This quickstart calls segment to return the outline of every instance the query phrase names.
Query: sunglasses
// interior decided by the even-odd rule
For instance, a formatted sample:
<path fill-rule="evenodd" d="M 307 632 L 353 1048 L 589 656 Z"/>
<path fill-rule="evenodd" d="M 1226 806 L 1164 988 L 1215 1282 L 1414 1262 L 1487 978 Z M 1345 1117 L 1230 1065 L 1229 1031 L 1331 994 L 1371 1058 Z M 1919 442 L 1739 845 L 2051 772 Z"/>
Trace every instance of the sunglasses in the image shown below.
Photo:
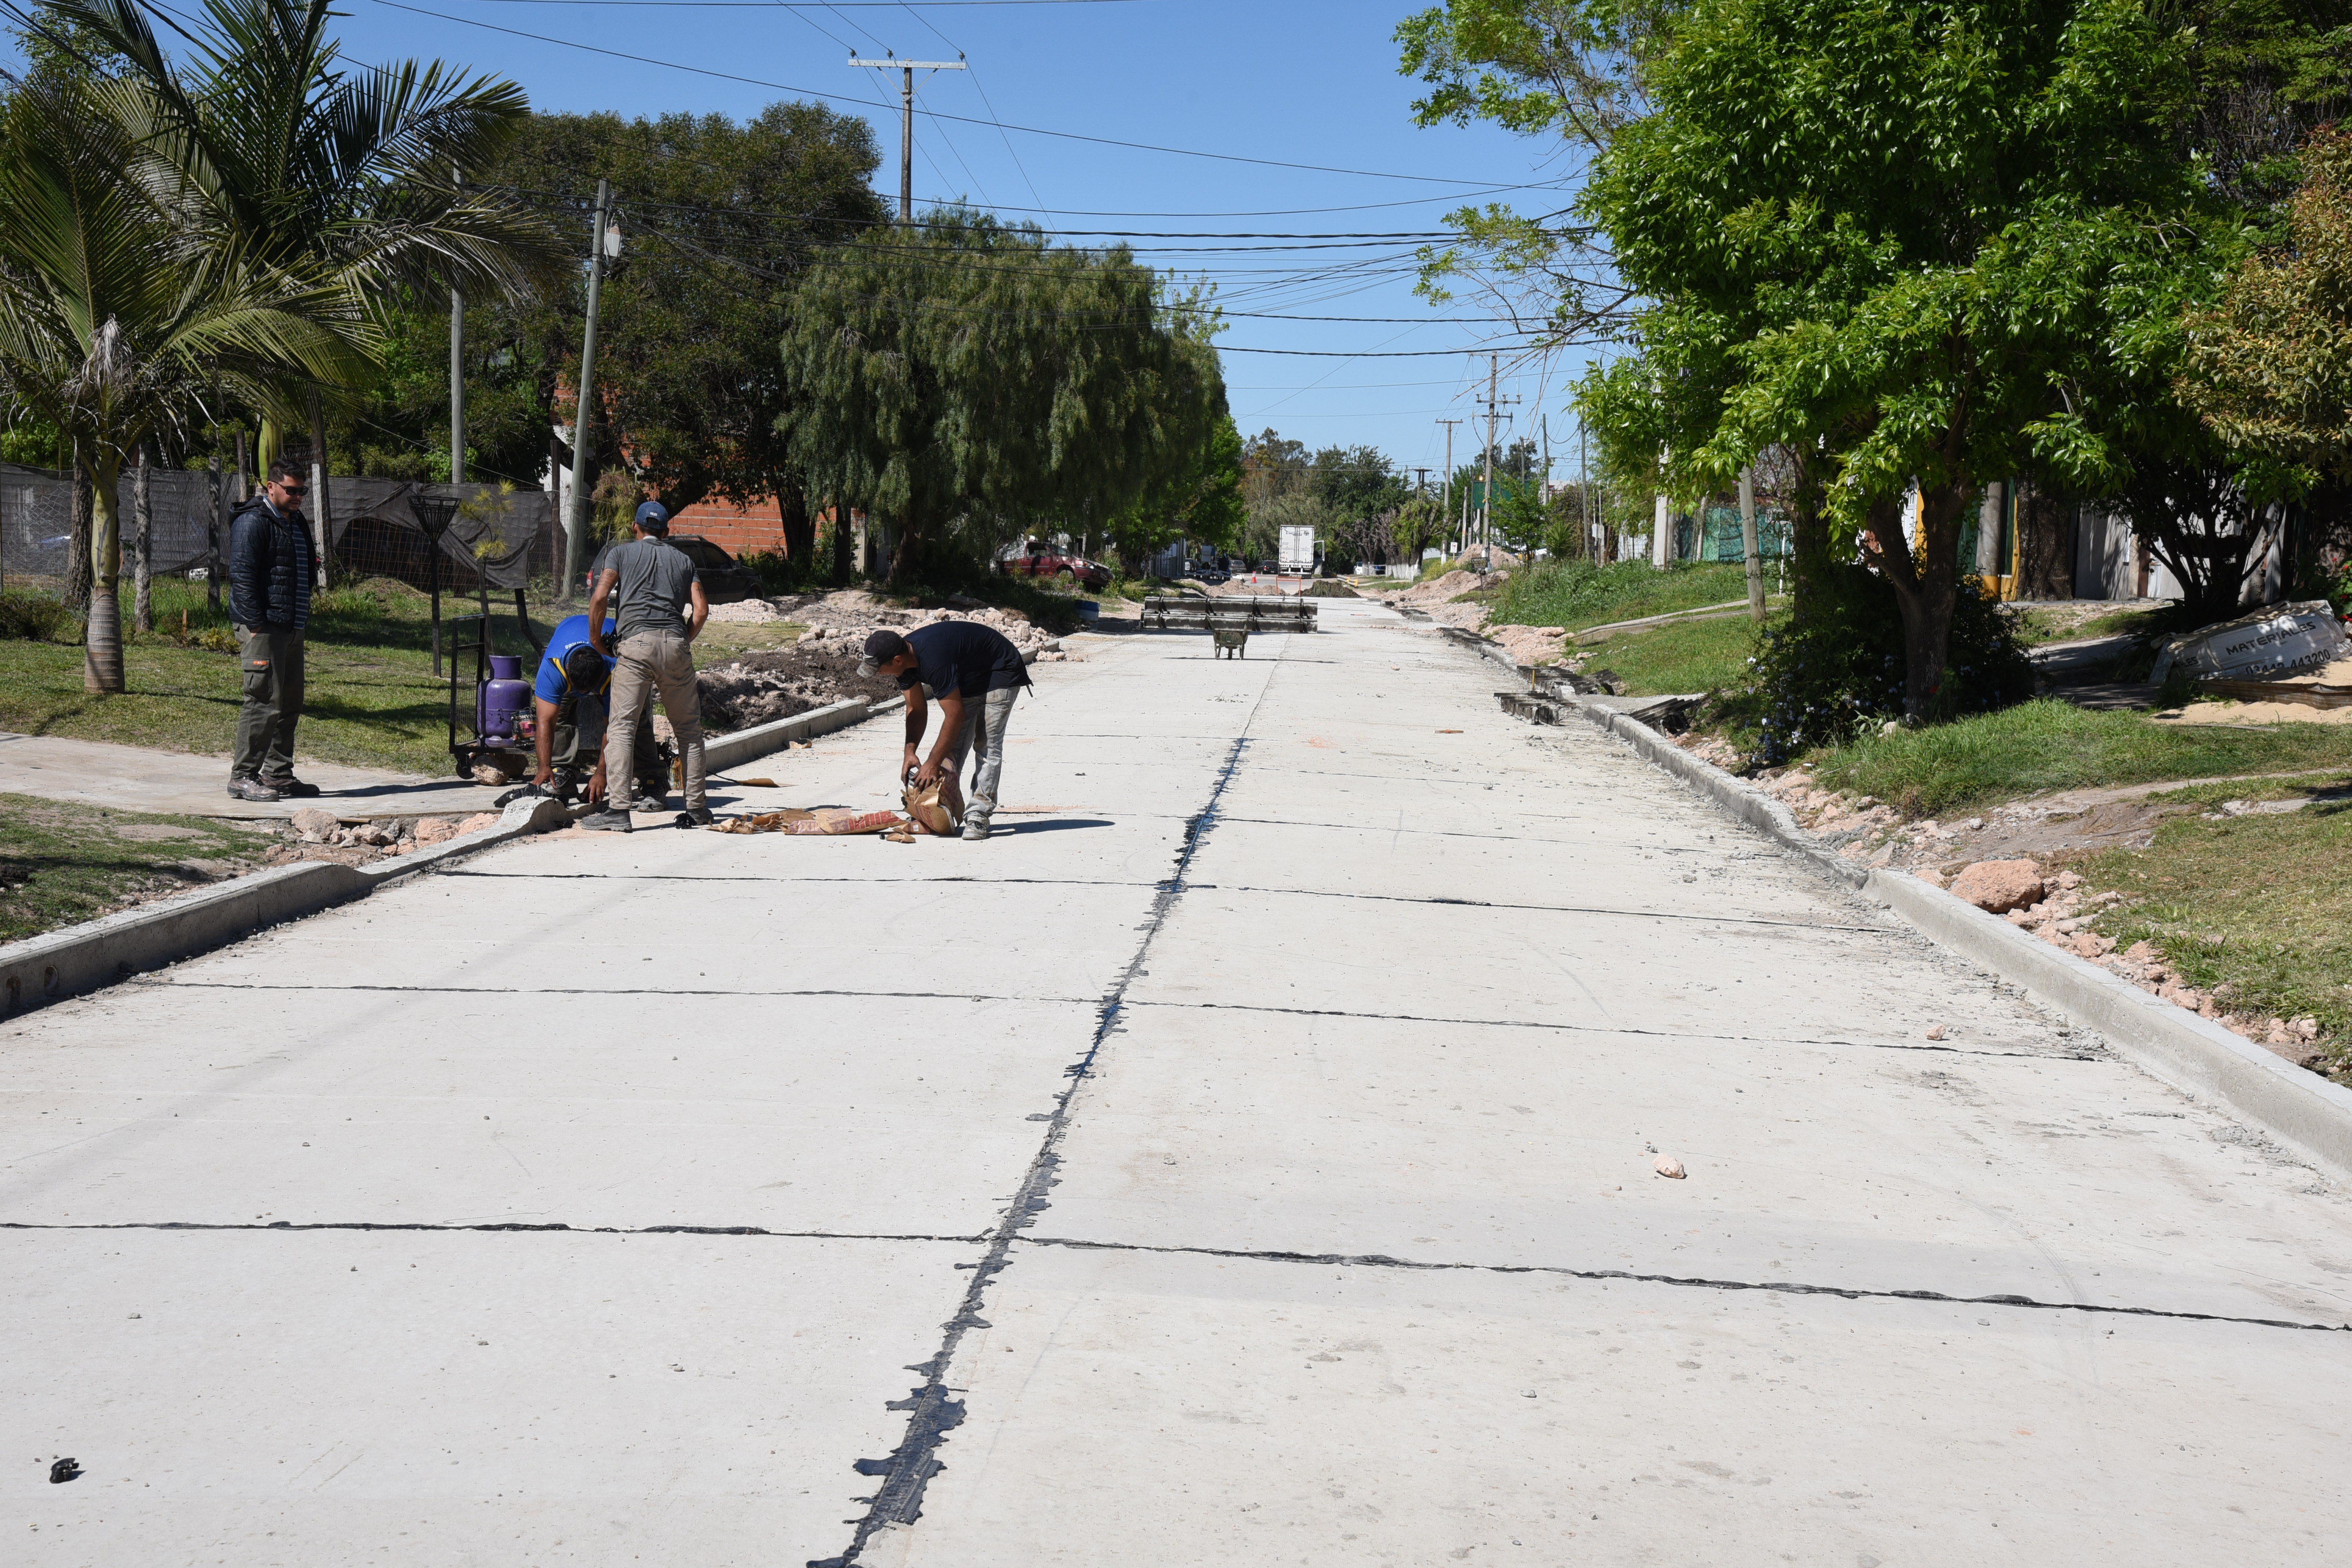
<path fill-rule="evenodd" d="M 289 496 L 299 497 L 307 496 L 307 485 L 278 483 L 275 487 Z"/>

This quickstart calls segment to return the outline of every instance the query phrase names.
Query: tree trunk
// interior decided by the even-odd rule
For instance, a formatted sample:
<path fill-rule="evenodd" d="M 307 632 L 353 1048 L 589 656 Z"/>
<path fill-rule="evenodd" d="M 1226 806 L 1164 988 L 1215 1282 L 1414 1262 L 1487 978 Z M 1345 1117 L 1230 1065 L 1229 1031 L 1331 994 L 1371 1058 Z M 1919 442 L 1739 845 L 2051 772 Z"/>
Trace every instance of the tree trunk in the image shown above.
<path fill-rule="evenodd" d="M 315 572 L 314 587 L 322 590 L 328 584 L 328 556 L 331 537 L 330 501 L 331 484 L 330 463 L 321 396 L 314 386 L 308 395 L 308 414 L 315 477 L 314 492 L 307 498 L 312 527 Z"/>
<path fill-rule="evenodd" d="M 805 490 L 796 482 L 786 480 L 777 488 L 781 528 L 786 558 L 796 573 L 803 573 L 814 566 L 815 524 Z"/>
<path fill-rule="evenodd" d="M 66 602 L 79 613 L 87 615 L 90 602 L 92 576 L 91 535 L 91 487 L 80 441 L 76 438 L 72 455 L 68 556 L 65 591 Z"/>
<path fill-rule="evenodd" d="M 143 634 L 153 632 L 152 595 L 152 472 L 145 442 L 137 450 L 133 493 L 134 631 Z"/>
<path fill-rule="evenodd" d="M 115 460 L 95 453 L 89 459 L 92 582 L 86 628 L 85 689 L 94 693 L 121 693 L 124 689 L 120 597 L 121 536 L 117 491 L 120 472 Z"/>
<path fill-rule="evenodd" d="M 1953 485 L 1926 492 L 1916 551 L 1903 538 L 1901 500 L 1873 506 L 1864 554 L 1894 587 L 1905 630 L 1905 712 L 1908 721 L 1918 723 L 1939 716 L 1958 578 L 1957 553 L 1962 516 L 1969 500 L 1969 490 Z"/>
<path fill-rule="evenodd" d="M 916 518 L 909 516 L 898 520 L 897 539 L 888 569 L 889 579 L 896 584 L 910 584 L 919 580 L 924 554 L 923 531 Z"/>

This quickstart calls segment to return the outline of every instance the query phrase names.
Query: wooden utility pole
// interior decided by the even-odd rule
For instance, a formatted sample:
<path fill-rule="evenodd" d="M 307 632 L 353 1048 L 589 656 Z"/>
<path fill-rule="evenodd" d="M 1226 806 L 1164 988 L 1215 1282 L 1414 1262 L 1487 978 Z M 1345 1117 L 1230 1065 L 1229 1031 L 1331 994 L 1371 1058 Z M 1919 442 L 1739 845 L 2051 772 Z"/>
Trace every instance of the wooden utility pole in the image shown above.
<path fill-rule="evenodd" d="M 959 62 L 928 62 L 898 59 L 893 57 L 877 60 L 851 57 L 847 63 L 854 68 L 897 69 L 902 71 L 902 127 L 900 202 L 899 221 L 903 225 L 911 224 L 911 186 L 912 108 L 915 70 L 968 69 L 960 53 Z"/>
<path fill-rule="evenodd" d="M 1491 566 L 1492 530 L 1492 505 L 1496 426 L 1502 403 L 1518 403 L 1519 397 L 1502 398 L 1497 395 L 1499 354 L 1490 354 L 1489 391 L 1486 398 L 1487 425 L 1479 536 L 1487 565 Z"/>
<path fill-rule="evenodd" d="M 1752 620 L 1760 623 L 1766 618 L 1766 600 L 1762 577 L 1758 525 L 1755 510 L 1752 467 L 1743 467 L 1738 477 L 1738 493 L 1748 598 Z"/>
<path fill-rule="evenodd" d="M 1452 510 L 1450 484 L 1454 470 L 1452 457 L 1454 426 L 1464 422 L 1460 417 L 1434 421 L 1446 428 L 1446 460 L 1442 479 L 1441 496 L 1441 513 L 1448 521 L 1452 521 Z"/>
<path fill-rule="evenodd" d="M 463 377 L 464 300 L 462 293 L 454 284 L 450 290 L 449 392 L 450 439 L 449 479 L 453 484 L 465 482 L 466 426 L 465 389 Z M 462 187 L 462 175 L 453 170 L 453 184 Z"/>
<path fill-rule="evenodd" d="M 577 410 L 572 434 L 572 474 L 566 509 L 565 581 L 560 596 L 568 597 L 579 588 L 580 580 L 588 564 L 586 531 L 587 501 L 586 485 L 591 445 L 592 392 L 602 280 L 604 276 L 611 202 L 610 182 L 600 177 L 594 215 L 587 311 L 579 368 Z"/>

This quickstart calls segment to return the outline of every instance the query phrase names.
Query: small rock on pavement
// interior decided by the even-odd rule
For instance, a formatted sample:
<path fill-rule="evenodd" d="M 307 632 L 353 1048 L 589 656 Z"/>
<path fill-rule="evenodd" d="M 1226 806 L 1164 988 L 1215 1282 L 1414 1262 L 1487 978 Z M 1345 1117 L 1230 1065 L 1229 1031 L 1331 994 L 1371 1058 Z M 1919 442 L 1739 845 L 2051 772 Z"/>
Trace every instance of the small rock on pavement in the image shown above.
<path fill-rule="evenodd" d="M 441 817 L 424 817 L 417 822 L 415 834 L 416 847 L 421 848 L 443 843 L 457 835 L 458 826 L 449 819 Z"/>
<path fill-rule="evenodd" d="M 1930 1041 L 1941 1041 L 1947 1037 L 1946 1026 L 1937 1023 L 1927 1028 L 1924 1037 Z"/>
<path fill-rule="evenodd" d="M 1671 1155 L 1660 1154 L 1655 1161 L 1655 1169 L 1660 1175 L 1672 1179 L 1685 1179 L 1686 1172 L 1681 1162 Z"/>
<path fill-rule="evenodd" d="M 331 813 L 313 807 L 297 809 L 291 816 L 291 825 L 306 842 L 317 843 L 326 841 L 335 836 L 341 826 L 337 817 Z"/>
<path fill-rule="evenodd" d="M 1958 898 L 1990 912 L 2001 913 L 2040 902 L 2045 891 L 2039 865 L 2031 859 L 1979 861 L 1963 869 L 1951 884 L 1950 891 Z"/>

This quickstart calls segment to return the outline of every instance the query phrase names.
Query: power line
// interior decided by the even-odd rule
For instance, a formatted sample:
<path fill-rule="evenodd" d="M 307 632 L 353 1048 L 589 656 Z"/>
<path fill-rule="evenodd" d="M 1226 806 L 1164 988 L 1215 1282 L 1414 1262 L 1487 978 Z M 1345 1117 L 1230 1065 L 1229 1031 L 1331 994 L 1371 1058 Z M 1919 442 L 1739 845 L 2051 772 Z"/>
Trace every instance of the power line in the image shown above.
<path fill-rule="evenodd" d="M 692 66 L 504 26 L 406 4 L 404 0 L 376 0 L 377 4 L 415 14 L 614 58 L 837 102 L 880 109 L 895 107 L 887 103 Z M 934 117 L 981 125 L 995 123 L 1004 130 L 1132 150 L 1324 174 L 1436 184 L 1458 184 L 1458 177 L 1417 175 L 1312 164 L 1165 146 L 981 120 L 974 117 L 940 114 Z"/>

